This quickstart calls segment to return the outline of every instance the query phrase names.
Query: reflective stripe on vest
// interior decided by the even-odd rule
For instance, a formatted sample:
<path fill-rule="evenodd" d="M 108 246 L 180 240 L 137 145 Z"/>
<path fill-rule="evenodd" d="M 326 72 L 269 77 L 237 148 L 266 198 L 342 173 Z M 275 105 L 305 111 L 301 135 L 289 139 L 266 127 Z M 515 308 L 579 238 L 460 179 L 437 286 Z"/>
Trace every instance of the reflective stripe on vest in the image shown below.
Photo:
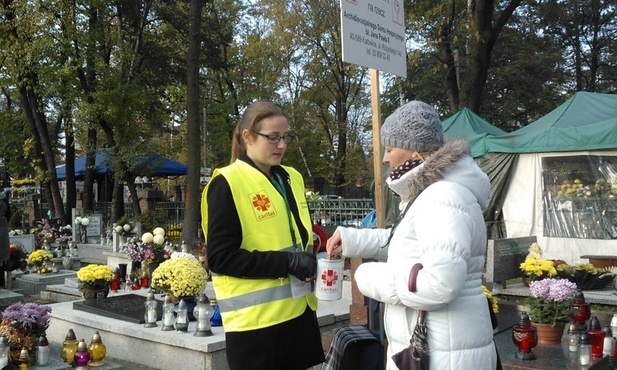
<path fill-rule="evenodd" d="M 241 296 L 237 296 L 233 298 L 221 300 L 217 300 L 218 305 L 221 312 L 222 313 L 239 310 L 260 304 L 272 302 L 288 298 L 291 298 L 291 288 L 289 283 L 284 285 L 275 287 L 245 294 Z"/>
<path fill-rule="evenodd" d="M 247 293 L 229 298 L 221 299 L 216 299 L 221 313 L 244 309 L 249 307 L 272 302 L 292 297 L 289 279 L 280 278 L 281 285 Z M 212 275 L 213 282 L 224 275 L 213 274 Z M 284 251 L 291 252 L 296 248 L 290 247 L 283 250 Z"/>

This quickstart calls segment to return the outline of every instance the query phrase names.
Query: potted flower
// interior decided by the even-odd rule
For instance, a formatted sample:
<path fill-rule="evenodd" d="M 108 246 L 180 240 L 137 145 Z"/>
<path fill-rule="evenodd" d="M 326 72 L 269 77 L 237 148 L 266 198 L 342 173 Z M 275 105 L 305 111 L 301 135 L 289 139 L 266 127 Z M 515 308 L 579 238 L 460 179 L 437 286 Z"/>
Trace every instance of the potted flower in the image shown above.
<path fill-rule="evenodd" d="M 545 279 L 530 282 L 530 289 L 531 297 L 527 301 L 529 308 L 528 312 L 533 325 L 538 329 L 538 343 L 560 343 L 564 327 L 569 315 L 573 299 L 577 291 L 576 284 L 566 279 L 545 278 Z M 544 336 L 546 330 L 552 330 L 557 332 L 552 339 Z"/>
<path fill-rule="evenodd" d="M 205 289 L 207 281 L 207 274 L 205 270 L 196 258 L 180 255 L 179 257 L 169 259 L 161 263 L 152 273 L 152 286 L 156 291 L 168 293 L 177 298 L 189 297 L 193 297 Z"/>
<path fill-rule="evenodd" d="M 31 270 L 36 270 L 38 274 L 49 272 L 51 271 L 51 267 L 47 266 L 48 262 L 53 258 L 53 255 L 49 252 L 43 249 L 39 249 L 32 252 L 28 255 L 28 265 Z"/>
<path fill-rule="evenodd" d="M 77 273 L 77 277 L 79 282 L 80 291 L 84 299 L 97 299 L 106 298 L 109 291 L 109 284 L 113 277 L 113 272 L 112 268 L 106 265 L 96 264 L 91 264 L 79 269 Z"/>

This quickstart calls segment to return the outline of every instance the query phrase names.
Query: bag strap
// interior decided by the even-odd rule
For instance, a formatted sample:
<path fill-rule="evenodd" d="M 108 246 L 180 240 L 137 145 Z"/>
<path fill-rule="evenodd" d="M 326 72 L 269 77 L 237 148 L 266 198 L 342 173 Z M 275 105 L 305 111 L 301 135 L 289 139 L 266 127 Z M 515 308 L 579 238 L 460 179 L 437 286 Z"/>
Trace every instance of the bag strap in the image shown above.
<path fill-rule="evenodd" d="M 415 263 L 417 264 L 414 264 L 411 270 L 408 282 L 408 288 L 410 292 L 416 292 L 416 281 L 418 273 L 423 267 L 424 266 L 420 263 Z"/>
<path fill-rule="evenodd" d="M 410 292 L 416 292 L 416 281 L 418 273 L 423 267 L 422 263 L 417 263 L 412 266 L 408 282 L 408 288 Z M 426 311 L 422 310 L 418 310 L 418 320 L 424 320 L 424 319 L 426 315 Z"/>

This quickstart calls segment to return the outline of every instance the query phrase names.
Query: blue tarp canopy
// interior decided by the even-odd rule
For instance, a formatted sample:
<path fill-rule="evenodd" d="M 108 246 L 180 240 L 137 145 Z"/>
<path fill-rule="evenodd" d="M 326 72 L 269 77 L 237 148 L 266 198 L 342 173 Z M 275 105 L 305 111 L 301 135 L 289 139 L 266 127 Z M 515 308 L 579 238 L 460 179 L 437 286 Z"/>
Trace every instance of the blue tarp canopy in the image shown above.
<path fill-rule="evenodd" d="M 166 158 L 155 153 L 150 153 L 140 157 L 135 160 L 136 165 L 130 165 L 132 171 L 136 174 L 141 176 L 160 177 L 177 176 L 186 175 L 188 171 L 187 166 L 183 164 Z M 107 148 L 97 149 L 95 160 L 94 172 L 98 175 L 103 175 L 112 172 L 111 167 L 112 162 L 111 157 L 111 150 Z M 79 179 L 84 177 L 86 166 L 86 159 L 87 155 L 84 154 L 75 159 L 75 176 Z M 64 180 L 66 177 L 66 169 L 65 165 L 56 166 L 56 175 L 59 180 Z"/>

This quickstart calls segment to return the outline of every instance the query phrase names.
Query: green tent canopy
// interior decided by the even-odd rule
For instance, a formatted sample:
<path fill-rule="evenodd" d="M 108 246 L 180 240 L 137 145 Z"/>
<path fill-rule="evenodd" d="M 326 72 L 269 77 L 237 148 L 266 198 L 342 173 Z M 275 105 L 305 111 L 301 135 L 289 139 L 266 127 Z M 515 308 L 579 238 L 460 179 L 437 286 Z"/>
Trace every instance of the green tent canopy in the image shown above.
<path fill-rule="evenodd" d="M 488 151 L 494 153 L 532 153 L 614 149 L 617 148 L 617 95 L 586 92 L 578 92 L 573 96 L 551 112 L 526 126 L 505 135 L 487 137 L 486 142 Z"/>
<path fill-rule="evenodd" d="M 462 108 L 452 116 L 442 121 L 442 125 L 445 139 L 451 139 L 466 138 L 470 145 L 473 158 L 483 156 L 486 152 L 486 146 L 485 141 L 488 135 L 493 135 L 498 136 L 506 134 L 506 132 L 488 122 L 467 108 Z"/>

